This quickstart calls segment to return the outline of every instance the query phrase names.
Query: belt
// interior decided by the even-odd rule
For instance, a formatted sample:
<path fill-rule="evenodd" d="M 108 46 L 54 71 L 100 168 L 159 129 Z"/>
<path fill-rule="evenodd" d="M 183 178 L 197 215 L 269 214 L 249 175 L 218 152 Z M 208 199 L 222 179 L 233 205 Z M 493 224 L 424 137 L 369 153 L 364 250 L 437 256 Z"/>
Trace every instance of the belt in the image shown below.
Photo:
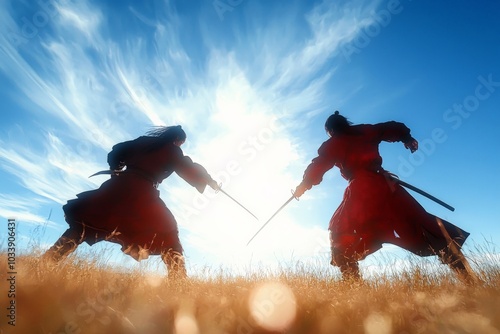
<path fill-rule="evenodd" d="M 122 174 L 133 174 L 138 176 L 152 183 L 152 184 L 155 189 L 159 186 L 160 182 L 149 174 L 141 170 L 133 168 L 128 168 L 122 171 L 120 170 L 106 170 L 100 171 L 88 177 L 92 177 L 98 175 L 102 175 L 107 174 L 105 175 L 119 176 Z"/>

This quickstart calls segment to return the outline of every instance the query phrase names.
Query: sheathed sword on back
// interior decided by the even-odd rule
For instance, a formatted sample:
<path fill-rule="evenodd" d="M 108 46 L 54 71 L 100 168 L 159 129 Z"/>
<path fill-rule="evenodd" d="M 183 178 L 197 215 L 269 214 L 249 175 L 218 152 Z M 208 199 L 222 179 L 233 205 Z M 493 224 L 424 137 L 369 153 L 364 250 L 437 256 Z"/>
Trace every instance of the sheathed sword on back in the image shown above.
<path fill-rule="evenodd" d="M 391 182 L 397 183 L 422 195 L 432 200 L 450 210 L 452 211 L 456 210 L 453 207 L 439 199 L 420 189 L 399 179 L 391 173 L 387 172 L 385 175 Z M 250 243 L 278 213 L 296 197 L 292 191 L 292 196 L 270 217 L 252 237 L 248 242 L 247 247 Z"/>
<path fill-rule="evenodd" d="M 439 199 L 420 189 L 412 185 L 401 180 L 395 176 L 391 173 L 386 173 L 385 175 L 389 180 L 399 184 L 424 196 L 439 204 L 448 209 L 451 211 L 455 211 L 455 208 Z"/>

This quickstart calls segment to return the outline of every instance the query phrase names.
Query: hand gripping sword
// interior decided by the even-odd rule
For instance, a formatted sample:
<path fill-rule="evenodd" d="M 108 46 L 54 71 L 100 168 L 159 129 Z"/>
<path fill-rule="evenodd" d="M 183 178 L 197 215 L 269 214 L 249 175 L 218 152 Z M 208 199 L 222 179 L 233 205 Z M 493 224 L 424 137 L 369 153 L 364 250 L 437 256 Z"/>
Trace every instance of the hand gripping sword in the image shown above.
<path fill-rule="evenodd" d="M 292 196 L 275 212 L 261 227 L 252 237 L 247 243 L 246 246 L 248 246 L 253 239 L 259 234 L 261 230 L 263 230 L 266 225 L 290 202 L 294 199 L 297 199 L 298 201 L 298 198 L 296 198 L 292 190 Z"/>

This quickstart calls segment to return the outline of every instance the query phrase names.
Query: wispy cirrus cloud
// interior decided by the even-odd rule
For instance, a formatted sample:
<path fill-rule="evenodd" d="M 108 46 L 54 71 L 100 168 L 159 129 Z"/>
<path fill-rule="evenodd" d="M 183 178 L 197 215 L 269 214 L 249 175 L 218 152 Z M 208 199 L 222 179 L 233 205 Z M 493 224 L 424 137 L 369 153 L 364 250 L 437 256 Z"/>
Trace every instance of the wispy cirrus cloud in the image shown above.
<path fill-rule="evenodd" d="M 44 224 L 50 228 L 54 228 L 58 225 L 54 222 L 49 220 L 48 217 L 43 217 L 34 213 L 35 209 L 41 207 L 41 206 L 50 202 L 50 200 L 39 198 L 24 197 L 19 195 L 12 195 L 0 194 L 0 202 L 3 204 L 0 208 L 0 217 L 13 218 L 24 223 L 35 225 Z"/>
<path fill-rule="evenodd" d="M 2 168 L 38 198 L 62 204 L 80 192 L 98 185 L 102 178 L 88 179 L 88 175 L 105 168 L 105 155 L 115 143 L 133 138 L 143 133 L 150 125 L 181 124 L 189 132 L 185 152 L 204 165 L 215 178 L 262 217 L 269 216 L 289 195 L 287 190 L 299 180 L 305 161 L 300 154 L 304 144 L 295 133 L 312 117 L 325 108 L 332 97 L 326 89 L 339 65 L 335 58 L 340 44 L 353 39 L 361 28 L 370 23 L 371 13 L 379 3 L 359 1 L 336 4 L 326 1 L 301 14 L 269 19 L 265 32 L 247 29 L 233 47 L 223 48 L 210 43 L 214 37 L 194 31 L 205 44 L 198 50 L 203 56 L 188 48 L 181 36 L 181 19 L 167 2 L 152 17 L 138 5 L 128 8 L 126 20 L 130 22 L 130 30 L 114 31 L 108 20 L 109 13 L 94 2 L 54 1 L 54 14 L 44 33 L 19 46 L 5 34 L 0 36 L 0 70 L 17 85 L 17 98 L 26 100 L 39 127 L 26 123 L 42 140 L 35 148 L 22 146 L 16 140 L 3 138 L 1 153 Z M 257 248 L 245 249 L 240 246 L 259 226 L 242 210 L 220 194 L 201 197 L 176 177 L 162 185 L 162 196 L 177 216 L 187 245 L 212 259 L 223 259 L 233 263 L 237 260 L 234 255 L 266 257 L 266 245 L 271 244 L 274 251 L 286 254 L 302 240 L 310 240 L 311 247 L 300 247 L 300 256 L 313 256 L 318 237 L 326 238 L 326 232 L 303 226 L 285 211 L 276 221 L 276 225 L 288 231 L 289 238 L 276 239 L 272 233 L 264 234 Z M 0 17 L 2 31 L 19 31 L 19 17 L 3 2 Z M 229 243 L 235 252 L 228 257 L 227 247 L 215 247 Z M 282 34 L 282 25 L 293 27 L 289 34 Z M 307 30 L 297 38 L 293 32 Z M 302 19 L 294 26 L 297 16 Z"/>

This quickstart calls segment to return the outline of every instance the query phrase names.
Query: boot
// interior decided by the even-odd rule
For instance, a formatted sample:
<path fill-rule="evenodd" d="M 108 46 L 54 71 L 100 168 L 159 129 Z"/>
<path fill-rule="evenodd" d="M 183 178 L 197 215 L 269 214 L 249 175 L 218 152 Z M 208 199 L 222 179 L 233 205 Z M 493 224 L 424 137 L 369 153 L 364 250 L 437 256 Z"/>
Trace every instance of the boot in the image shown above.
<path fill-rule="evenodd" d="M 476 275 L 471 271 L 470 266 L 463 261 L 467 261 L 459 249 L 456 254 L 448 247 L 445 251 L 441 251 L 438 255 L 441 262 L 449 266 L 452 271 L 456 274 L 459 280 L 467 284 L 471 284 L 475 283 L 478 279 Z"/>
<path fill-rule="evenodd" d="M 339 266 L 342 276 L 342 280 L 348 282 L 356 281 L 360 281 L 362 279 L 360 274 L 358 262 L 354 261 L 355 262 L 347 262 L 343 263 Z"/>
<path fill-rule="evenodd" d="M 82 241 L 82 233 L 70 227 L 63 234 L 54 244 L 54 245 L 47 250 L 41 258 L 48 260 L 52 262 L 58 262 L 64 259 L 70 254 L 75 251 L 78 246 Z"/>
<path fill-rule="evenodd" d="M 168 278 L 174 280 L 187 278 L 187 274 L 185 266 L 185 260 L 183 255 L 179 252 L 170 249 L 161 255 L 162 260 L 163 260 L 167 267 L 168 273 Z"/>
<path fill-rule="evenodd" d="M 330 264 L 334 266 L 339 266 L 342 276 L 342 280 L 348 282 L 356 281 L 360 281 L 362 278 L 360 274 L 358 262 L 355 258 L 356 255 L 352 256 L 346 256 L 345 252 L 342 251 L 334 247 L 331 247 L 331 260 Z"/>

